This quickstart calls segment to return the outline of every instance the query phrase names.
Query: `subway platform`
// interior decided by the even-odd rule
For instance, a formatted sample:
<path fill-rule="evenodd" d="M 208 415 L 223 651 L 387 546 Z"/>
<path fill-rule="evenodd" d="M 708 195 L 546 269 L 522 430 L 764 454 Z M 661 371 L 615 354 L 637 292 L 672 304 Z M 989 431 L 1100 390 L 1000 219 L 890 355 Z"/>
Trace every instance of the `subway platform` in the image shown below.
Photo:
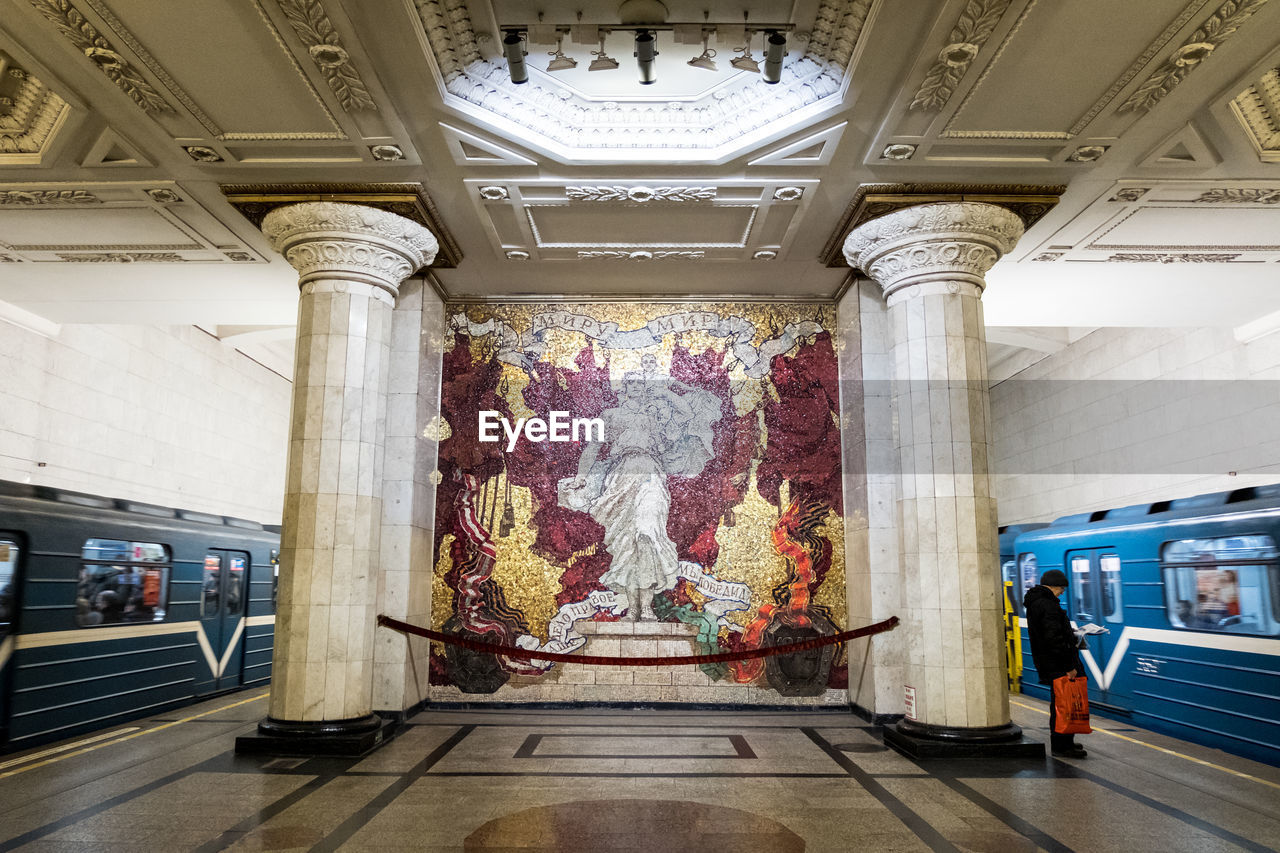
<path fill-rule="evenodd" d="M 411 717 L 388 744 L 360 759 L 309 759 L 236 756 L 234 738 L 252 730 L 265 711 L 265 691 L 251 691 L 0 759 L 0 851 L 173 851 L 268 850 L 313 851 L 505 851 L 575 853 L 590 851 L 981 851 L 1195 851 L 1280 850 L 1280 770 L 1110 720 L 1095 718 L 1095 734 L 1082 738 L 1090 756 L 1081 760 L 912 761 L 885 747 L 878 729 L 845 712 L 425 711 Z M 1046 738 L 1047 707 L 1035 700 L 1015 695 L 1012 715 L 1031 737 Z"/>

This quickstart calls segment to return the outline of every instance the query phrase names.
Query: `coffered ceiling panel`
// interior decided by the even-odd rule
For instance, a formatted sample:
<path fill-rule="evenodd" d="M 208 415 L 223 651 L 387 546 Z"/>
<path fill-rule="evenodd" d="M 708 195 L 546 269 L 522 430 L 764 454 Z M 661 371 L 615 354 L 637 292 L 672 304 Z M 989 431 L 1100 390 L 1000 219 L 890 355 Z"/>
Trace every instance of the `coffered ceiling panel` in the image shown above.
<path fill-rule="evenodd" d="M 198 163 L 254 162 L 284 165 L 417 159 L 372 72 L 371 65 L 339 3 L 314 0 L 139 0 L 27 0 L 81 58 L 70 61 L 90 64 L 133 100 L 139 111 L 154 120 Z"/>
<path fill-rule="evenodd" d="M 1113 84 L 1125 79 L 1134 57 L 1141 57 L 1149 45 L 1167 43 L 1166 22 L 1181 19 L 1180 12 L 1205 5 L 1208 0 L 1194 0 L 1189 7 L 1185 0 L 1144 0 L 1140 3 L 1116 3 L 1111 0 L 1074 0 L 1068 3 L 1039 0 L 1025 7 L 940 134 L 948 138 L 1017 138 L 1036 137 L 1068 139 L 1080 131 L 1114 93 Z M 1098 37 L 1097 25 L 1105 21 L 1106 37 Z"/>
<path fill-rule="evenodd" d="M 265 260 L 191 198 L 185 189 L 173 182 L 122 183 L 0 185 L 0 261 L 16 264 L 37 263 L 187 263 L 192 262 L 245 263 Z"/>
<path fill-rule="evenodd" d="M 661 259 L 771 260 L 784 254 L 794 235 L 795 225 L 816 190 L 817 181 L 775 182 L 720 181 L 713 185 L 692 182 L 677 184 L 613 184 L 587 181 L 571 183 L 548 179 L 505 183 L 476 180 L 466 182 L 493 241 L 510 259 L 565 260 Z"/>
<path fill-rule="evenodd" d="M 1280 261 L 1280 180 L 1243 182 L 1184 181 L 1155 184 L 1121 181 L 1059 230 L 1037 245 L 1019 246 L 1019 256 L 1040 263 L 1102 262 L 1123 263 L 1177 263 L 1256 264 Z"/>
<path fill-rule="evenodd" d="M 253 0 L 232 3 L 225 0 L 169 0 L 161 4 L 129 0 L 112 0 L 111 8 L 138 52 L 151 58 L 147 66 L 168 79 L 166 88 L 189 110 L 201 127 L 161 115 L 160 121 L 176 136 L 245 140 L 292 139 L 342 139 L 346 134 L 260 5 Z M 107 11 L 101 0 L 84 0 L 99 10 Z"/>
<path fill-rule="evenodd" d="M 1099 161 L 1116 142 L 1214 55 L 1231 53 L 1237 34 L 1257 25 L 1253 18 L 1270 0 L 1144 0 L 1140 3 L 1117 3 L 1106 0 L 967 0 L 949 4 L 935 23 L 918 60 L 866 157 L 868 162 L 891 160 L 1020 166 Z"/>

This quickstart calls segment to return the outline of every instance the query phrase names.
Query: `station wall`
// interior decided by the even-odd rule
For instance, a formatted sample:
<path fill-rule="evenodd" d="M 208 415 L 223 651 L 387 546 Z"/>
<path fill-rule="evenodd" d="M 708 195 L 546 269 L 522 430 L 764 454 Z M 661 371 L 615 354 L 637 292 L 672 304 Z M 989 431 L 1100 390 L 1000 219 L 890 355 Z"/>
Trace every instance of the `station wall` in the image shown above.
<path fill-rule="evenodd" d="M 193 326 L 63 325 L 52 338 L 0 321 L 0 478 L 279 524 L 281 514 L 290 402 L 290 382 Z"/>
<path fill-rule="evenodd" d="M 1048 521 L 1063 515 L 1270 483 L 1280 482 L 1280 333 L 1241 343 L 1230 329 L 1199 328 L 1161 329 L 1108 328 L 1098 330 L 994 386 L 991 391 L 995 485 L 1001 524 Z"/>

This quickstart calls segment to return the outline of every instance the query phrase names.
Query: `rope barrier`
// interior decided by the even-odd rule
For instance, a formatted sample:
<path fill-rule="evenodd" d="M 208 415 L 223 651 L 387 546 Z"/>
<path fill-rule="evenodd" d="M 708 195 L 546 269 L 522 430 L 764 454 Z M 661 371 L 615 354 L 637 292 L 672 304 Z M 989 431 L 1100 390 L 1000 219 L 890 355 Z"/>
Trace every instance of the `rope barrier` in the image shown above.
<path fill-rule="evenodd" d="M 610 666 L 656 666 L 710 663 L 749 660 L 789 654 L 844 642 L 889 631 L 900 623 L 897 616 L 861 628 L 793 643 L 732 652 L 704 655 L 649 657 L 607 656 L 555 653 L 477 641 L 420 627 L 379 614 L 377 624 L 403 633 L 416 635 L 432 640 L 481 652 L 486 652 L 519 660 L 546 660 L 555 662 Z"/>

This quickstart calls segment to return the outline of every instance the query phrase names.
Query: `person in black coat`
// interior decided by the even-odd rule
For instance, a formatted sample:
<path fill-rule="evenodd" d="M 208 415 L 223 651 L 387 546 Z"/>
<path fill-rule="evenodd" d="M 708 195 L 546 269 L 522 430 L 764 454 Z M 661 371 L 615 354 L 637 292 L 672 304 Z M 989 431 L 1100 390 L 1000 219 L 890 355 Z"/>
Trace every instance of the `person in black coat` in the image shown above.
<path fill-rule="evenodd" d="M 1029 639 L 1034 663 L 1041 683 L 1050 685 L 1050 730 L 1051 750 L 1054 755 L 1082 758 L 1087 755 L 1086 749 L 1074 743 L 1074 734 L 1060 734 L 1056 732 L 1056 699 L 1053 688 L 1053 680 L 1071 673 L 1082 676 L 1084 672 L 1078 653 L 1078 639 L 1066 613 L 1058 600 L 1068 586 L 1067 576 L 1062 571 L 1054 569 L 1044 572 L 1040 584 L 1027 591 L 1024 600 Z"/>

